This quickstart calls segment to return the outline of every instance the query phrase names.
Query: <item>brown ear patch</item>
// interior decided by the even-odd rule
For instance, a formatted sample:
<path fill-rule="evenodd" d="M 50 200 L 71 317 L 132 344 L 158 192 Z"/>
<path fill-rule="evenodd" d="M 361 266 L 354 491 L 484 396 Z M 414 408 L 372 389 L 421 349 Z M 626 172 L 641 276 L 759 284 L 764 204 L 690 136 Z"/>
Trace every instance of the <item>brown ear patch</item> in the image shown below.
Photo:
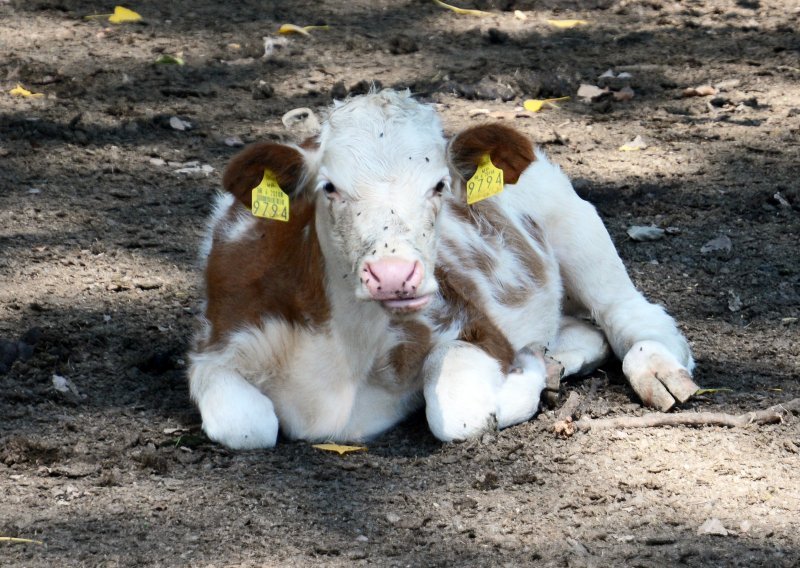
<path fill-rule="evenodd" d="M 472 127 L 455 136 L 450 145 L 450 158 L 458 173 L 466 180 L 472 177 L 476 170 L 482 156 L 488 153 L 494 165 L 503 170 L 504 182 L 510 184 L 516 183 L 522 173 L 535 159 L 532 143 L 527 137 L 510 127 L 499 124 L 489 124 Z"/>
<path fill-rule="evenodd" d="M 296 149 L 285 145 L 268 142 L 252 144 L 239 153 L 231 160 L 226 169 L 223 178 L 223 186 L 247 207 L 251 208 L 251 190 L 261 182 L 265 169 L 271 170 L 275 176 L 282 190 L 291 197 L 298 190 L 304 174 L 304 160 L 302 154 Z"/>

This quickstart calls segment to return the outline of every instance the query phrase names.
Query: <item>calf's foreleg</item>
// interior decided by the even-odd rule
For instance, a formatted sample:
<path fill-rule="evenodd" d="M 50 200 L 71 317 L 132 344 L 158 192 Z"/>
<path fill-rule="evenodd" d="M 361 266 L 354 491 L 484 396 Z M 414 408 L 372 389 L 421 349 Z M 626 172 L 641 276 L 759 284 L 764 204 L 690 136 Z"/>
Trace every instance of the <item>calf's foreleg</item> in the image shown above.
<path fill-rule="evenodd" d="M 484 432 L 506 427 L 529 420 L 537 412 L 541 393 L 545 386 L 545 364 L 541 354 L 523 350 L 518 355 L 512 370 L 506 376 L 502 371 L 500 363 L 478 347 L 462 341 L 455 341 L 436 346 L 428 356 L 423 367 L 424 389 L 427 419 L 432 432 L 441 441 L 463 440 L 477 436 Z"/>

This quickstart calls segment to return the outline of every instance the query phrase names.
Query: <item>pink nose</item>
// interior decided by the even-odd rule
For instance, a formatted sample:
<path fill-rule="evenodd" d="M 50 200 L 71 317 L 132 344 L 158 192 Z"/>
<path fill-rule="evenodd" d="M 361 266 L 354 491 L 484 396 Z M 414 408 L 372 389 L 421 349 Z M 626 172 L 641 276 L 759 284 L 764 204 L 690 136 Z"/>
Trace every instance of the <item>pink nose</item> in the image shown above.
<path fill-rule="evenodd" d="M 384 300 L 414 298 L 417 294 L 417 289 L 422 281 L 424 272 L 422 265 L 419 261 L 410 262 L 399 258 L 390 257 L 371 263 L 366 263 L 363 269 L 362 278 L 372 298 L 376 300 Z"/>

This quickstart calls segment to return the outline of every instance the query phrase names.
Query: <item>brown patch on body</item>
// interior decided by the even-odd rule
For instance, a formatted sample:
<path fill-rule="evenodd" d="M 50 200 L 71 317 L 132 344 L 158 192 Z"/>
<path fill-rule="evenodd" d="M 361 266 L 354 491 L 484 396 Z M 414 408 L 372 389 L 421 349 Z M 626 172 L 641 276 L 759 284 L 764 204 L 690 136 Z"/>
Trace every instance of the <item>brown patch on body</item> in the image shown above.
<path fill-rule="evenodd" d="M 503 170 L 505 184 L 515 184 L 524 170 L 535 160 L 535 156 L 532 144 L 528 138 L 513 128 L 500 124 L 486 124 L 470 128 L 456 135 L 450 143 L 450 158 L 457 171 L 465 180 L 470 178 L 475 172 L 482 156 L 488 153 L 494 165 Z"/>
<path fill-rule="evenodd" d="M 520 219 L 524 229 L 531 238 L 545 249 L 548 245 L 545 236 L 544 230 L 540 226 L 530 215 L 522 215 Z"/>
<path fill-rule="evenodd" d="M 502 284 L 494 295 L 494 296 L 499 303 L 506 306 L 513 307 L 521 306 L 527 303 L 531 296 L 531 290 L 523 286 L 507 286 Z"/>
<path fill-rule="evenodd" d="M 416 320 L 405 320 L 396 325 L 397 330 L 402 336 L 399 343 L 389 352 L 389 363 L 395 372 L 399 383 L 408 384 L 416 379 L 426 357 L 432 347 L 431 335 L 432 331 L 426 324 Z"/>
<path fill-rule="evenodd" d="M 324 287 L 324 261 L 318 241 L 314 224 L 315 212 L 314 203 L 304 196 L 292 201 L 292 214 L 288 223 L 259 219 L 247 235 L 230 243 L 215 237 L 206 268 L 207 318 L 212 328 L 207 347 L 218 342 L 231 332 L 248 325 L 259 325 L 264 317 L 280 318 L 291 324 L 307 326 L 322 326 L 330 319 L 330 309 Z"/>
<path fill-rule="evenodd" d="M 484 219 L 493 230 L 494 234 L 488 236 L 495 236 L 500 235 L 506 248 L 512 250 L 525 268 L 527 278 L 532 286 L 544 284 L 547 280 L 547 267 L 543 256 L 544 252 L 533 247 L 525 237 L 494 204 L 487 200 L 473 205 L 478 215 Z M 538 238 L 533 239 L 547 251 L 547 245 L 541 233 Z"/>
<path fill-rule="evenodd" d="M 490 319 L 480 305 L 480 297 L 477 287 L 464 272 L 438 265 L 436 269 L 436 276 L 442 296 L 448 308 L 445 312 L 436 315 L 435 321 L 437 326 L 446 327 L 455 318 L 463 314 L 465 322 L 458 339 L 472 344 L 480 348 L 500 363 L 503 373 L 507 373 L 514 360 L 515 352 L 507 337 Z"/>

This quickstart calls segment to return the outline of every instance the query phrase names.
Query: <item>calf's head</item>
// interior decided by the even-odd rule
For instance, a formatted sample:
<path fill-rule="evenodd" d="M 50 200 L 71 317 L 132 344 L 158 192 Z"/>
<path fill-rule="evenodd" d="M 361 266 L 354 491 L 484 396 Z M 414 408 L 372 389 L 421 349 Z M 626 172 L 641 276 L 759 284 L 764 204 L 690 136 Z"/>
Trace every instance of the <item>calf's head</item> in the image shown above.
<path fill-rule="evenodd" d="M 377 302 L 393 314 L 419 311 L 426 306 L 437 289 L 435 276 L 437 222 L 445 199 L 456 198 L 450 193 L 463 193 L 463 181 L 471 175 L 483 155 L 489 153 L 496 165 L 506 171 L 507 182 L 512 183 L 534 158 L 530 143 L 512 129 L 494 125 L 470 129 L 455 138 L 450 145 L 450 156 L 439 118 L 431 107 L 417 102 L 407 93 L 383 91 L 337 103 L 330 112 L 315 143 L 301 147 L 267 143 L 253 145 L 234 158 L 225 173 L 224 186 L 249 208 L 251 191 L 260 182 L 265 168 L 273 172 L 281 188 L 293 199 L 313 202 L 315 209 L 315 228 L 330 280 L 337 279 L 337 288 L 349 285 L 354 296 L 360 300 Z M 506 151 L 509 137 L 523 140 L 527 148 L 522 158 Z"/>

